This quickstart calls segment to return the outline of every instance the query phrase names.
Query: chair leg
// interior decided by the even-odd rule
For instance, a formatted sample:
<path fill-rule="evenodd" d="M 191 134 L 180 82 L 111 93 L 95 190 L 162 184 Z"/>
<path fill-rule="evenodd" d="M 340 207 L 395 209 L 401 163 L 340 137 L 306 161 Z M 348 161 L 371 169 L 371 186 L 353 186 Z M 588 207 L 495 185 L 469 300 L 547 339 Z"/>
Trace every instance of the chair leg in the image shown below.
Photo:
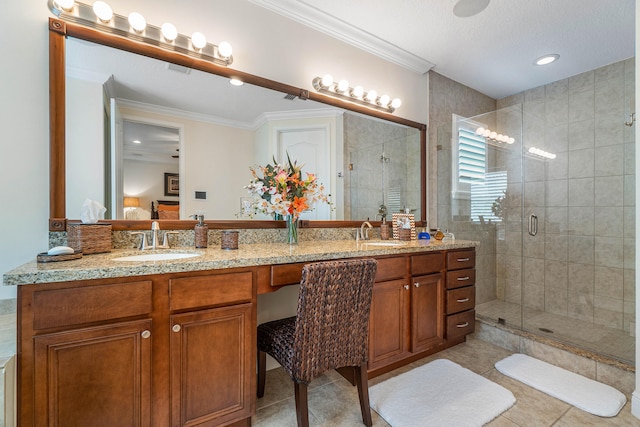
<path fill-rule="evenodd" d="M 355 373 L 362 415 L 363 423 L 368 427 L 372 427 L 372 419 L 371 415 L 368 388 L 368 382 L 367 365 L 368 364 L 364 363 L 359 366 L 354 367 Z"/>
<path fill-rule="evenodd" d="M 307 384 L 302 384 L 294 382 L 297 423 L 298 427 L 309 427 L 308 410 Z"/>
<path fill-rule="evenodd" d="M 266 352 L 258 350 L 257 361 L 258 359 L 257 392 L 257 397 L 261 399 L 264 395 L 266 376 Z"/>

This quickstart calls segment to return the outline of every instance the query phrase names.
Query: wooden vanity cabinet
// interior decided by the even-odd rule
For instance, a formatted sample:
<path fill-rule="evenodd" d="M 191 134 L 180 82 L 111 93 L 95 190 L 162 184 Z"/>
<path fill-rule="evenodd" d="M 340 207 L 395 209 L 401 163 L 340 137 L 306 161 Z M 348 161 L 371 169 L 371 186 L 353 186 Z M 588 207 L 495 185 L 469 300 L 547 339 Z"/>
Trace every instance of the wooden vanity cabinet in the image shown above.
<path fill-rule="evenodd" d="M 458 339 L 475 331 L 475 250 L 471 250 L 453 251 L 447 252 L 447 274 L 446 285 L 447 291 L 446 304 L 447 322 L 446 333 L 447 339 L 452 340 Z"/>
<path fill-rule="evenodd" d="M 250 418 L 255 409 L 255 286 L 255 268 L 147 276 L 125 279 L 105 279 L 38 285 L 22 285 L 18 287 L 18 382 L 19 420 L 21 426 L 195 426 L 250 425 Z"/>

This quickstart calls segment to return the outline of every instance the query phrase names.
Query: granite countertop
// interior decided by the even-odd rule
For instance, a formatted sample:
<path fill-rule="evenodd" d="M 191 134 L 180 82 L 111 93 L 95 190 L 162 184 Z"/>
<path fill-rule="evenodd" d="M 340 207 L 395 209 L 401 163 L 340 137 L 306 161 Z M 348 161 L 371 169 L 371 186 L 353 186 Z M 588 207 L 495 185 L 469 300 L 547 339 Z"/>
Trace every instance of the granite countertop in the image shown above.
<path fill-rule="evenodd" d="M 478 247 L 480 242 L 459 240 L 443 243 L 432 239 L 428 241 L 418 240 L 406 242 L 390 241 L 373 241 L 357 242 L 352 240 L 316 241 L 303 241 L 296 245 L 281 243 L 240 244 L 238 250 L 223 250 L 218 247 L 212 247 L 205 249 L 196 249 L 192 247 L 179 247 L 155 251 L 125 250 L 120 249 L 107 253 L 86 255 L 79 259 L 59 262 L 37 263 L 35 259 L 4 274 L 2 283 L 7 286 L 25 284 L 31 284 L 134 276 L 252 266 L 316 261 L 332 259 L 409 253 Z M 155 253 L 176 252 L 198 253 L 202 255 L 196 257 L 161 261 L 113 261 L 117 257 Z M 377 244 L 400 243 L 400 246 L 382 246 Z"/>

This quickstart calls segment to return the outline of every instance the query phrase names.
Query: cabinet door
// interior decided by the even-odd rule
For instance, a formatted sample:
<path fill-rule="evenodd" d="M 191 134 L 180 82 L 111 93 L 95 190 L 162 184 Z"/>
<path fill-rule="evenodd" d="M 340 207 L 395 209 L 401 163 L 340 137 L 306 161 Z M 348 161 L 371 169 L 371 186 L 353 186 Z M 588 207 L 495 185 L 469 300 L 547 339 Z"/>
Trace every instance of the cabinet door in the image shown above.
<path fill-rule="evenodd" d="M 170 342 L 171 352 L 171 414 L 172 426 L 216 426 L 252 416 L 252 398 L 255 392 L 253 381 L 255 370 L 255 325 L 252 326 L 252 304 L 241 304 L 233 306 L 174 315 L 170 317 L 172 329 Z"/>
<path fill-rule="evenodd" d="M 444 342 L 444 336 L 445 330 L 444 319 L 444 283 L 442 274 L 432 274 L 432 275 L 412 277 L 411 296 L 411 352 L 417 352 L 427 350 Z"/>
<path fill-rule="evenodd" d="M 370 320 L 369 343 L 369 369 L 377 368 L 401 359 L 408 354 L 409 296 L 409 286 L 405 280 L 397 280 L 375 283 L 373 290 Z"/>
<path fill-rule="evenodd" d="M 38 409 L 35 413 L 36 426 L 62 426 L 66 427 L 81 426 L 150 426 L 151 320 L 141 320 L 38 336 L 34 337 L 35 355 L 35 402 Z"/>

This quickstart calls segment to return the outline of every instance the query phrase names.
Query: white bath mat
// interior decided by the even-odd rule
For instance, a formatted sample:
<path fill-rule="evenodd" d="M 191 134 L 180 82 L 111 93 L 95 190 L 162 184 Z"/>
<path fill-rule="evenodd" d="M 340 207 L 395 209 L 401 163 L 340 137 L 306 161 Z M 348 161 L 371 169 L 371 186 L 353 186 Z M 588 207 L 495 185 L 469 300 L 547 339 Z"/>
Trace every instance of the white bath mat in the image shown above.
<path fill-rule="evenodd" d="M 615 417 L 626 403 L 626 396 L 612 387 L 523 354 L 514 354 L 494 364 L 496 369 L 504 374 L 589 413 L 603 417 Z"/>
<path fill-rule="evenodd" d="M 511 407 L 516 399 L 509 390 L 455 363 L 445 359 L 439 359 L 372 386 L 369 391 L 371 407 L 393 427 L 450 426 L 460 427 L 467 426 L 481 426 L 489 422 Z"/>

